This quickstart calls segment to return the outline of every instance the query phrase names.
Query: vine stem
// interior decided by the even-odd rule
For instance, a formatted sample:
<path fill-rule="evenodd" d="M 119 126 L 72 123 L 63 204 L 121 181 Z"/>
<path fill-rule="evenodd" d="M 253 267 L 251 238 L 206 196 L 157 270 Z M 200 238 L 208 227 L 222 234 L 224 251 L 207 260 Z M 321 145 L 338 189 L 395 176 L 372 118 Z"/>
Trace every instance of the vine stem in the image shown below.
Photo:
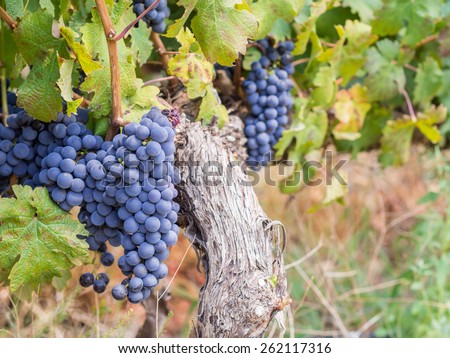
<path fill-rule="evenodd" d="M 14 30 L 17 26 L 17 22 L 8 14 L 4 8 L 0 6 L 0 18 L 8 25 L 11 30 Z"/>
<path fill-rule="evenodd" d="M 150 80 L 144 83 L 142 87 L 148 86 L 154 83 L 162 82 L 164 81 L 168 81 L 174 79 L 176 79 L 176 76 L 168 76 L 166 77 L 158 78 Z"/>
<path fill-rule="evenodd" d="M 163 67 L 166 71 L 167 73 L 168 69 L 168 65 L 169 59 L 170 59 L 165 47 L 158 33 L 152 31 L 150 38 L 155 48 L 156 52 L 158 52 L 160 55 Z M 170 78 L 169 85 L 172 89 L 178 86 L 178 80 L 176 77 L 171 79 Z"/>
<path fill-rule="evenodd" d="M 120 82 L 120 67 L 118 53 L 117 41 L 113 40 L 116 34 L 106 4 L 104 0 L 95 0 L 96 6 L 100 16 L 107 42 L 109 57 L 111 76 L 112 104 L 112 111 L 110 121 L 111 125 L 105 137 L 106 140 L 111 140 L 118 131 L 122 123 L 122 112 Z"/>
<path fill-rule="evenodd" d="M 160 0 L 156 0 L 155 2 L 146 9 L 134 20 L 127 26 L 125 28 L 120 34 L 115 37 L 114 36 L 114 41 L 118 41 L 125 37 L 128 31 L 133 27 L 149 12 L 159 4 Z"/>
<path fill-rule="evenodd" d="M 6 126 L 7 125 L 6 120 L 9 114 L 8 108 L 7 95 L 7 87 L 6 89 L 7 83 L 6 74 L 6 70 L 3 66 L 3 68 L 1 68 L 1 93 L 0 95 L 1 99 L 1 103 L 3 111 L 3 115 L 2 118 L 4 126 Z"/>
<path fill-rule="evenodd" d="M 405 99 L 408 109 L 410 115 L 413 122 L 417 122 L 417 117 L 415 113 L 414 108 L 413 106 L 409 95 L 405 88 L 403 88 L 402 91 L 402 93 Z"/>
<path fill-rule="evenodd" d="M 233 80 L 235 88 L 235 93 L 238 97 L 240 93 L 241 77 L 242 58 L 240 54 L 239 57 L 236 61 L 235 64 L 235 69 L 234 76 Z"/>

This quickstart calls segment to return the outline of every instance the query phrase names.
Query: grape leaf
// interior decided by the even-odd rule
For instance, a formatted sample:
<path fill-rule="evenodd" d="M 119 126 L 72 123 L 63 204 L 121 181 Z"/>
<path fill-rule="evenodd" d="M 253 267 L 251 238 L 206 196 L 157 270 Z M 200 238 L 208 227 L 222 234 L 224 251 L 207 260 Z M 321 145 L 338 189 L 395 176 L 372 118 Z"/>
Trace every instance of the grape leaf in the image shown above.
<path fill-rule="evenodd" d="M 96 92 L 90 103 L 90 108 L 94 110 L 93 114 L 97 117 L 107 116 L 111 113 L 112 105 L 111 76 L 110 69 L 106 67 L 93 71 L 85 80 L 80 87 L 80 89 L 89 93 Z M 120 74 L 121 94 L 124 98 L 133 96 L 136 92 L 136 77 L 134 63 L 127 61 L 120 61 Z"/>
<path fill-rule="evenodd" d="M 157 106 L 161 108 L 165 108 L 157 99 L 159 92 L 159 88 L 155 86 L 147 86 L 143 87 L 143 82 L 141 79 L 137 79 L 136 84 L 137 89 L 134 95 L 129 97 L 123 98 L 122 102 L 123 110 L 123 117 L 125 121 L 139 121 L 146 112 L 153 106 Z"/>
<path fill-rule="evenodd" d="M 10 15 L 13 19 L 22 18 L 24 15 L 24 6 L 23 1 L 11 0 L 5 0 L 6 8 L 6 10 Z"/>
<path fill-rule="evenodd" d="M 442 88 L 444 83 L 443 72 L 439 66 L 436 60 L 431 57 L 427 57 L 418 67 L 417 74 L 415 78 L 414 98 L 414 102 L 420 105 L 425 108 L 429 106 L 433 98 L 439 94 Z"/>
<path fill-rule="evenodd" d="M 25 82 L 20 86 L 17 93 L 18 97 L 17 104 L 26 110 L 30 116 L 45 122 L 49 122 L 56 119 L 58 112 L 62 111 L 62 104 L 60 96 L 60 92 L 56 86 L 56 83 L 60 77 L 58 57 L 55 51 L 51 55 L 34 65 Z"/>
<path fill-rule="evenodd" d="M 398 166 L 403 164 L 408 160 L 412 138 L 415 126 L 409 117 L 388 121 L 387 124 L 383 130 L 383 135 L 381 141 L 381 153 L 379 159 L 380 163 L 384 166 L 392 166 L 390 165 Z"/>
<path fill-rule="evenodd" d="M 207 61 L 200 48 L 196 45 L 196 50 L 191 52 L 190 49 L 195 47 L 192 45 L 197 44 L 194 36 L 188 28 L 186 28 L 176 36 L 177 40 L 181 45 L 178 54 L 170 59 L 168 65 L 168 72 L 170 75 L 174 75 L 181 80 L 186 87 L 189 98 L 193 99 L 205 96 L 207 89 L 212 83 L 214 76 L 214 68 L 212 64 Z"/>
<path fill-rule="evenodd" d="M 182 18 L 169 27 L 167 34 L 170 37 L 176 37 L 195 8 L 196 12 L 191 21 L 191 27 L 201 47 L 204 54 L 208 61 L 213 63 L 217 62 L 222 65 L 227 66 L 231 66 L 238 57 L 240 53 L 245 54 L 247 42 L 249 38 L 255 38 L 257 30 L 257 21 L 254 15 L 247 10 L 245 6 L 239 7 L 243 0 L 180 0 L 177 5 L 185 7 L 185 12 Z"/>
<path fill-rule="evenodd" d="M 55 7 L 51 0 L 39 0 L 40 7 L 43 9 L 47 9 L 50 14 L 54 14 Z"/>
<path fill-rule="evenodd" d="M 363 0 L 365 1 L 357 0 L 343 0 L 343 6 L 350 7 L 352 11 L 357 13 L 362 21 L 366 23 L 373 19 L 374 19 L 374 12 L 381 8 L 383 5 L 383 0 Z"/>
<path fill-rule="evenodd" d="M 131 49 L 133 53 L 134 58 L 142 65 L 144 65 L 150 57 L 152 53 L 153 47 L 152 43 L 149 39 L 151 30 L 141 22 L 139 27 L 131 29 L 130 33 L 131 35 Z"/>
<path fill-rule="evenodd" d="M 207 89 L 206 94 L 202 99 L 197 120 L 202 120 L 205 125 L 209 124 L 213 121 L 217 121 L 219 128 L 222 128 L 225 123 L 229 121 L 228 112 L 226 107 L 222 105 L 219 97 L 216 91 L 211 84 Z"/>
<path fill-rule="evenodd" d="M 275 22 L 270 33 L 270 36 L 274 38 L 276 42 L 284 41 L 284 40 L 292 38 L 292 29 L 290 23 L 286 22 L 283 18 L 278 18 Z"/>
<path fill-rule="evenodd" d="M 37 188 L 33 190 L 28 186 L 14 186 L 13 188 L 16 198 L 0 199 L 0 206 L 0 281 L 9 283 L 10 289 L 13 293 L 23 287 L 36 291 L 40 285 L 50 282 L 55 277 L 61 277 L 62 273 L 77 265 L 90 263 L 87 246 L 76 237 L 77 234 L 87 234 L 82 224 L 65 213 L 51 200 L 46 188 Z"/>
<path fill-rule="evenodd" d="M 402 165 L 408 160 L 411 142 L 415 128 L 419 129 L 424 136 L 434 144 L 441 142 L 441 135 L 436 125 L 442 123 L 445 119 L 447 115 L 447 109 L 442 105 L 437 107 L 433 106 L 423 113 L 418 113 L 414 119 L 407 115 L 405 115 L 400 119 L 388 121 L 387 125 L 383 130 L 383 136 L 381 142 L 382 145 L 381 150 L 380 161 L 384 166 L 393 165 Z"/>
<path fill-rule="evenodd" d="M 94 71 L 102 67 L 100 63 L 93 60 L 90 55 L 85 46 L 74 39 L 79 35 L 71 29 L 66 27 L 61 27 L 60 32 L 70 48 L 72 49 L 75 54 L 80 65 L 84 72 L 88 75 Z"/>
<path fill-rule="evenodd" d="M 404 70 L 402 66 L 394 62 L 389 58 L 387 58 L 378 50 L 372 47 L 368 50 L 367 57 L 367 61 L 365 67 L 368 73 L 368 75 L 365 80 L 365 85 L 369 90 L 369 97 L 371 101 L 381 100 L 380 101 L 391 99 L 401 92 L 404 87 L 406 82 L 406 78 Z"/>
<path fill-rule="evenodd" d="M 13 36 L 16 44 L 23 57 L 28 64 L 34 64 L 38 61 L 44 59 L 53 50 L 57 50 L 60 52 L 60 56 L 63 55 L 64 41 L 53 37 L 52 32 L 53 17 L 47 12 L 42 10 L 32 13 L 27 13 L 13 32 Z M 64 57 L 68 57 L 67 51 L 64 52 Z"/>
<path fill-rule="evenodd" d="M 263 38 L 270 33 L 276 21 L 280 18 L 290 22 L 294 19 L 300 7 L 303 7 L 304 0 L 297 1 L 289 0 L 281 0 L 277 1 L 269 0 L 260 0 L 250 4 L 251 11 L 257 19 L 259 25 L 256 37 L 258 39 Z"/>
<path fill-rule="evenodd" d="M 333 65 L 341 76 L 343 81 L 342 84 L 345 86 L 365 64 L 366 58 L 366 49 L 379 38 L 371 33 L 371 27 L 356 20 L 355 21 L 347 20 L 344 27 L 339 25 L 335 27 L 339 36 L 339 40 L 334 47 L 328 49 L 317 57 L 319 61 L 326 61 Z"/>
<path fill-rule="evenodd" d="M 333 68 L 329 66 L 321 66 L 313 81 L 313 83 L 316 88 L 312 91 L 311 96 L 316 106 L 320 106 L 326 109 L 330 107 L 334 101 L 337 88 L 335 77 L 335 73 Z"/>
<path fill-rule="evenodd" d="M 59 68 L 60 73 L 60 77 L 57 82 L 57 84 L 61 90 L 61 94 L 62 98 L 66 101 L 72 101 L 72 74 L 74 70 L 74 60 L 65 60 L 61 59 L 60 70 Z"/>
<path fill-rule="evenodd" d="M 295 100 L 295 112 L 292 124 L 290 128 L 285 130 L 282 137 L 275 146 L 276 152 L 276 156 L 279 158 L 283 157 L 289 148 L 288 159 L 296 163 L 300 163 L 303 157 L 309 152 L 322 146 L 326 136 L 328 128 L 328 117 L 325 110 L 317 108 L 310 109 L 310 100 L 302 99 Z"/>
<path fill-rule="evenodd" d="M 315 33 L 316 29 L 316 24 L 317 20 L 320 16 L 326 12 L 328 4 L 328 0 L 321 0 L 316 2 L 312 2 L 309 6 L 310 11 L 310 15 L 306 21 L 302 24 L 300 26 L 296 26 L 298 31 L 297 41 L 296 41 L 294 50 L 292 55 L 301 55 L 306 51 L 307 45 L 310 40 L 312 33 Z"/>
<path fill-rule="evenodd" d="M 439 143 L 442 139 L 442 137 L 437 126 L 436 125 L 444 122 L 447 116 L 448 111 L 443 105 L 437 106 L 432 106 L 426 111 L 417 115 L 417 119 L 416 126 L 421 132 L 431 143 L 435 144 Z"/>
<path fill-rule="evenodd" d="M 384 1 L 384 6 L 375 12 L 375 18 L 372 22 L 372 26 L 375 33 L 381 36 L 396 35 L 404 26 L 406 29 L 402 42 L 407 45 L 414 46 L 422 39 L 432 34 L 434 27 L 434 20 L 440 16 L 440 1 L 432 0 L 413 1 L 407 0 L 399 0 L 395 1 Z"/>
<path fill-rule="evenodd" d="M 343 140 L 356 140 L 361 136 L 360 131 L 364 124 L 365 119 L 368 112 L 371 108 L 371 105 L 368 100 L 367 89 L 359 84 L 354 84 L 349 90 L 343 89 L 336 93 L 336 100 L 333 107 L 336 118 L 339 122 L 332 131 L 336 139 Z"/>

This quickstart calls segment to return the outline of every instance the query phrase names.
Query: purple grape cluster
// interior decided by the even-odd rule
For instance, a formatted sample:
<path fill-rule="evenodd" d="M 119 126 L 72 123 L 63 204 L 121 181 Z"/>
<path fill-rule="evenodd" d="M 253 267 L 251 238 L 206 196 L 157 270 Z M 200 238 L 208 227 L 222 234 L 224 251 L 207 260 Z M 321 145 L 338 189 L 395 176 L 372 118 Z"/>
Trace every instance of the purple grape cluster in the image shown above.
<path fill-rule="evenodd" d="M 291 63 L 292 57 L 291 53 L 294 48 L 293 41 L 280 42 L 277 47 L 268 39 L 264 39 L 257 42 L 265 50 L 260 59 L 252 63 L 251 70 L 243 84 L 243 88 L 247 96 L 247 101 L 250 107 L 250 113 L 245 120 L 245 134 L 247 138 L 248 163 L 251 168 L 256 170 L 268 164 L 273 158 L 273 147 L 280 139 L 288 123 L 288 115 L 293 106 L 293 100 L 290 93 L 294 83 L 288 77 L 295 71 Z"/>
<path fill-rule="evenodd" d="M 160 0 L 156 7 L 151 10 L 144 16 L 142 20 L 146 23 L 148 27 L 152 27 L 152 30 L 158 33 L 164 33 L 166 30 L 166 26 L 165 19 L 170 16 L 170 9 L 167 4 L 167 0 Z M 156 0 L 133 0 L 133 12 L 138 16 L 142 14 L 146 9 L 153 5 Z"/>
<path fill-rule="evenodd" d="M 86 186 L 82 193 L 84 198 L 79 215 L 80 222 L 85 223 L 90 235 L 84 238 L 92 250 L 99 250 L 107 241 L 113 246 L 122 245 L 125 254 L 116 261 L 120 269 L 128 278 L 112 289 L 113 297 L 119 300 L 127 298 L 131 303 L 138 303 L 149 297 L 151 291 L 168 272 L 167 267 L 162 261 L 168 257 L 169 252 L 168 248 L 176 243 L 180 229 L 176 224 L 179 208 L 178 204 L 173 201 L 177 194 L 174 184 L 175 177 L 174 158 L 175 147 L 174 142 L 175 133 L 171 121 L 156 106 L 141 119 L 140 123 L 131 123 L 125 126 L 122 133 L 115 136 L 112 141 L 103 143 L 100 150 L 87 154 L 81 161 L 87 168 Z M 108 267 L 115 259 L 108 253 L 102 253 L 101 262 Z"/>
<path fill-rule="evenodd" d="M 33 187 L 50 184 L 45 175 L 43 159 L 48 155 L 55 151 L 61 151 L 60 147 L 64 145 L 66 139 L 62 137 L 62 134 L 57 132 L 59 128 L 68 122 L 76 123 L 83 126 L 86 134 L 92 134 L 80 120 L 79 116 L 66 116 L 61 113 L 55 122 L 49 123 L 43 123 L 32 118 L 23 109 L 19 112 L 8 116 L 6 121 L 7 127 L 0 124 L 0 179 L 6 182 L 12 174 L 18 178 L 19 183 Z"/>
<path fill-rule="evenodd" d="M 137 303 L 147 298 L 160 279 L 167 275 L 168 270 L 163 261 L 169 256 L 169 247 L 175 244 L 178 238 L 179 228 L 176 224 L 178 217 L 179 205 L 173 201 L 178 194 L 174 186 L 177 175 L 174 165 L 175 133 L 173 126 L 179 122 L 178 111 L 162 111 L 154 107 L 137 123 L 131 123 L 125 126 L 122 133 L 116 135 L 112 141 L 105 141 L 91 132 L 85 125 L 86 114 L 68 116 L 61 113 L 53 123 L 43 123 L 35 120 L 22 111 L 7 118 L 7 127 L 0 124 L 0 184 L 9 186 L 9 176 L 16 175 L 21 183 L 33 187 L 46 186 L 51 197 L 63 210 L 68 211 L 76 206 L 80 207 L 79 221 L 85 225 L 89 235 L 78 237 L 88 243 L 89 249 L 100 253 L 100 262 L 105 266 L 114 265 L 114 255 L 107 251 L 107 243 L 114 247 L 124 246 L 124 254 L 118 261 L 118 265 L 127 278 L 112 290 L 115 299 L 128 298 L 130 302 Z M 80 276 L 80 284 L 84 287 L 93 286 L 95 292 L 103 293 L 110 281 L 106 273 L 97 274 L 87 273 Z"/>

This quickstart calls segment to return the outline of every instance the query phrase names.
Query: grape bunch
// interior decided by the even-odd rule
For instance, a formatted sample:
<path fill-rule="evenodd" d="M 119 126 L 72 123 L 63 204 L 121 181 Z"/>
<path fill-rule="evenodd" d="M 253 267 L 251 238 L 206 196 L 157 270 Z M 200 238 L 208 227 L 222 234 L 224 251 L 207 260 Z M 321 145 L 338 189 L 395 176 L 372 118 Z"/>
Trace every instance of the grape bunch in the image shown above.
<path fill-rule="evenodd" d="M 152 27 L 152 30 L 158 33 L 164 33 L 166 29 L 165 19 L 170 16 L 170 9 L 167 4 L 167 0 L 160 0 L 156 7 L 151 10 L 144 16 L 142 20 L 146 23 L 148 27 Z M 133 0 L 133 12 L 138 16 L 142 14 L 146 9 L 153 5 L 156 0 Z"/>
<path fill-rule="evenodd" d="M 252 169 L 256 170 L 268 164 L 273 158 L 273 147 L 280 139 L 288 123 L 288 115 L 293 106 L 293 100 L 290 93 L 294 83 L 288 78 L 294 71 L 291 61 L 292 57 L 291 53 L 294 48 L 293 41 L 282 42 L 275 47 L 267 38 L 257 42 L 265 51 L 259 60 L 252 63 L 251 70 L 243 84 L 243 88 L 247 96 L 247 101 L 250 107 L 250 112 L 245 121 L 245 133 L 247 141 L 248 158 L 247 162 Z"/>
<path fill-rule="evenodd" d="M 8 91 L 7 90 L 6 95 L 8 114 L 13 114 L 18 113 L 23 110 L 19 107 L 17 107 L 17 96 L 14 92 Z M 5 112 L 2 106 L 3 106 L 3 101 L 0 100 L 0 114 Z M 8 78 L 6 81 L 6 85 L 7 89 L 9 88 L 10 84 L 10 82 Z M 0 97 L 3 92 L 2 88 L 2 84 L 0 81 Z"/>
<path fill-rule="evenodd" d="M 8 189 L 11 175 L 15 175 L 21 184 L 33 187 L 42 186 L 47 188 L 51 197 L 63 210 L 68 211 L 76 206 L 80 207 L 79 221 L 85 225 L 89 235 L 78 237 L 87 242 L 90 250 L 95 251 L 100 255 L 100 263 L 107 267 L 114 264 L 115 260 L 107 245 L 124 248 L 124 254 L 117 262 L 124 275 L 129 276 L 120 284 L 115 286 L 112 292 L 115 299 L 128 298 L 130 302 L 137 303 L 147 298 L 160 279 L 167 275 L 168 270 L 163 261 L 169 256 L 169 247 L 175 244 L 178 238 L 179 228 L 176 224 L 178 217 L 179 205 L 173 201 L 178 194 L 174 186 L 177 177 L 174 165 L 174 125 L 179 123 L 179 113 L 175 110 L 162 112 L 154 106 L 138 123 L 130 123 L 110 141 L 105 141 L 86 127 L 87 115 L 86 110 L 80 110 L 78 115 L 58 114 L 56 120 L 50 123 L 43 123 L 32 118 L 24 111 L 8 116 L 6 126 L 0 124 L 0 186 L 2 191 Z M 91 272 L 80 276 L 80 284 L 84 287 L 93 286 L 94 292 L 103 293 L 110 281 L 106 273 L 95 274 Z"/>
<path fill-rule="evenodd" d="M 82 120 L 86 116 L 66 116 L 60 112 L 55 122 L 49 123 L 43 123 L 32 118 L 23 109 L 19 112 L 8 116 L 6 121 L 7 127 L 0 123 L 0 181 L 7 181 L 11 175 L 15 175 L 20 183 L 26 185 L 33 187 L 52 184 L 48 178 L 45 157 L 52 154 L 52 156 L 59 155 L 63 147 L 67 145 L 66 130 L 66 124 L 75 123 L 83 128 L 83 135 L 88 135 L 92 136 L 92 132 L 86 128 Z M 63 155 L 67 155 L 69 149 L 73 158 L 78 154 L 71 149 L 66 148 Z M 51 171 L 55 177 L 55 181 L 60 168 Z M 102 139 L 97 136 L 97 140 Z M 70 210 L 67 206 L 65 209 Z"/>

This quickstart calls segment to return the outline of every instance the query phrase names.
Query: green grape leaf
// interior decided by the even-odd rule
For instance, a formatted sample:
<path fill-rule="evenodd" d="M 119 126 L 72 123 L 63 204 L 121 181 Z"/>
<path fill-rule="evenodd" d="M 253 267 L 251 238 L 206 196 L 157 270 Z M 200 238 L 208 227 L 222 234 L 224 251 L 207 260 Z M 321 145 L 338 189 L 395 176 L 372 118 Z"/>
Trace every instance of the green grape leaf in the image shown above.
<path fill-rule="evenodd" d="M 240 6 L 243 0 L 179 0 L 178 5 L 186 8 L 185 12 L 182 18 L 177 21 L 168 29 L 167 36 L 172 37 L 176 37 L 195 8 L 196 12 L 191 21 L 191 27 L 201 47 L 204 54 L 208 61 L 213 63 L 217 62 L 222 65 L 227 66 L 233 65 L 234 61 L 239 57 L 239 53 L 246 54 L 246 46 L 249 38 L 255 38 L 257 30 L 257 21 L 254 15 L 248 11 L 246 6 Z"/>
<path fill-rule="evenodd" d="M 381 153 L 379 159 L 380 163 L 384 166 L 399 166 L 405 163 L 409 158 L 410 148 L 415 126 L 410 117 L 405 116 L 404 118 L 393 120 L 389 120 L 383 131 L 383 135 L 381 141 Z"/>
<path fill-rule="evenodd" d="M 143 115 L 147 113 L 152 106 L 157 106 L 163 108 L 162 104 L 158 100 L 158 95 L 160 91 L 158 87 L 154 86 L 147 86 L 143 87 L 143 81 L 140 79 L 136 79 L 136 87 L 137 89 L 134 95 L 127 98 L 123 98 L 122 102 L 123 110 L 123 119 L 126 121 L 139 121 Z"/>
<path fill-rule="evenodd" d="M 404 70 L 402 66 L 383 56 L 380 51 L 374 48 L 369 48 L 367 55 L 367 61 L 365 67 L 368 73 L 368 75 L 365 80 L 365 85 L 369 91 L 369 96 L 371 101 L 382 101 L 391 99 L 400 93 L 405 86 L 406 82 L 406 78 Z"/>
<path fill-rule="evenodd" d="M 371 108 L 371 105 L 368 99 L 367 89 L 359 84 L 354 84 L 349 90 L 343 89 L 336 93 L 336 100 L 333 107 L 336 118 L 339 122 L 333 130 L 333 134 L 337 140 L 355 140 L 361 137 L 360 129 L 361 131 L 367 114 Z"/>
<path fill-rule="evenodd" d="M 61 95 L 56 84 L 60 77 L 58 57 L 55 51 L 50 56 L 46 58 L 34 65 L 28 76 L 27 81 L 23 82 L 19 88 L 17 93 L 18 97 L 17 104 L 26 110 L 30 116 L 45 122 L 49 122 L 56 119 L 58 112 L 62 111 Z"/>
<path fill-rule="evenodd" d="M 138 28 L 132 28 L 130 32 L 131 36 L 131 49 L 134 57 L 138 62 L 139 64 L 144 65 L 150 57 L 152 53 L 153 48 L 153 44 L 149 40 L 151 30 L 142 22 L 141 22 Z"/>
<path fill-rule="evenodd" d="M 174 75 L 181 80 L 186 87 L 189 98 L 193 99 L 205 96 L 208 88 L 212 83 L 214 76 L 214 67 L 211 63 L 207 61 L 201 50 L 198 46 L 193 46 L 196 42 L 194 36 L 188 28 L 178 34 L 176 38 L 181 45 L 178 54 L 170 59 L 168 65 L 168 72 L 170 75 Z M 190 49 L 196 47 L 196 51 L 191 52 Z"/>
<path fill-rule="evenodd" d="M 23 1 L 11 0 L 5 0 L 6 8 L 6 10 L 10 15 L 13 19 L 22 18 L 24 15 L 24 6 Z"/>
<path fill-rule="evenodd" d="M 205 125 L 207 125 L 214 121 L 217 121 L 219 128 L 222 128 L 224 124 L 228 122 L 229 119 L 228 112 L 225 106 L 222 105 L 219 97 L 216 91 L 211 84 L 206 91 L 206 95 L 202 99 L 197 120 L 202 120 Z"/>
<path fill-rule="evenodd" d="M 363 0 L 365 1 L 357 0 L 343 0 L 343 5 L 346 7 L 351 7 L 352 11 L 358 14 L 360 19 L 364 22 L 367 23 L 374 19 L 374 12 L 380 9 L 383 5 L 383 0 Z"/>
<path fill-rule="evenodd" d="M 383 7 L 376 11 L 374 20 L 372 22 L 374 33 L 383 36 L 396 35 L 402 28 L 406 28 L 402 42 L 407 45 L 414 46 L 422 39 L 432 34 L 434 27 L 434 22 L 440 15 L 440 10 L 441 6 L 440 1 L 430 0 L 417 1 L 403 0 L 385 1 Z"/>
<path fill-rule="evenodd" d="M 51 200 L 46 188 L 37 188 L 33 190 L 28 186 L 14 186 L 13 188 L 16 198 L 0 199 L 0 281 L 8 283 L 11 291 L 15 292 L 24 287 L 28 290 L 37 291 L 40 285 L 51 282 L 54 277 L 61 277 L 62 273 L 77 265 L 90 263 L 87 245 L 76 238 L 77 234 L 87 234 L 82 224 L 62 210 Z"/>
<path fill-rule="evenodd" d="M 295 100 L 295 112 L 292 124 L 290 128 L 285 130 L 282 137 L 275 146 L 276 152 L 276 156 L 281 159 L 288 150 L 288 159 L 293 161 L 294 163 L 299 164 L 304 156 L 313 150 L 320 148 L 323 144 L 328 130 L 328 116 L 325 110 L 318 108 L 311 109 L 309 100 L 301 99 Z"/>
<path fill-rule="evenodd" d="M 104 32 L 100 17 L 97 10 L 93 8 L 92 15 L 92 22 L 86 24 L 79 30 L 82 34 L 82 41 L 92 59 L 97 58 L 106 66 L 109 66 L 109 59 L 106 36 L 104 36 Z M 117 26 L 117 28 L 121 28 L 124 21 L 129 18 L 129 13 L 126 11 L 130 2 L 123 0 L 119 0 L 118 2 L 109 6 L 109 10 L 113 26 Z M 123 39 L 117 42 L 119 59 L 123 60 L 129 56 L 129 51 Z"/>
<path fill-rule="evenodd" d="M 293 53 L 293 55 L 302 55 L 306 51 L 307 45 L 310 40 L 313 33 L 315 34 L 316 28 L 316 24 L 317 20 L 320 16 L 326 12 L 329 0 L 320 0 L 316 2 L 313 2 L 309 5 L 310 9 L 310 15 L 306 21 L 303 24 L 295 26 L 298 34 L 297 39 Z"/>
<path fill-rule="evenodd" d="M 279 19 L 283 19 L 288 22 L 292 21 L 298 12 L 299 8 L 303 7 L 304 1 L 282 0 L 277 1 L 269 0 L 260 0 L 250 4 L 251 11 L 256 18 L 259 24 L 258 30 L 255 38 L 263 38 L 270 33 L 275 23 Z"/>
<path fill-rule="evenodd" d="M 314 102 L 314 105 L 319 106 L 325 109 L 330 107 L 334 101 L 337 88 L 335 78 L 335 73 L 333 68 L 329 66 L 321 66 L 313 81 L 313 84 L 315 87 L 311 94 L 311 96 Z"/>
<path fill-rule="evenodd" d="M 272 28 L 270 35 L 272 37 L 278 42 L 284 41 L 284 40 L 292 38 L 292 29 L 290 23 L 287 22 L 283 19 L 281 18 L 276 20 Z"/>
<path fill-rule="evenodd" d="M 339 25 L 335 27 L 339 36 L 339 40 L 335 45 L 318 56 L 318 61 L 326 61 L 333 65 L 341 76 L 343 81 L 342 84 L 345 86 L 365 64 L 366 60 L 366 50 L 379 38 L 371 33 L 371 27 L 356 20 L 355 21 L 347 20 L 344 27 Z"/>
<path fill-rule="evenodd" d="M 442 105 L 437 107 L 433 106 L 426 111 L 417 113 L 416 118 L 405 115 L 400 119 L 388 121 L 387 125 L 383 131 L 383 136 L 381 142 L 382 145 L 381 150 L 380 161 L 384 166 L 393 165 L 401 165 L 407 162 L 414 130 L 416 127 L 432 144 L 437 144 L 442 140 L 441 135 L 436 125 L 444 122 L 447 116 L 447 109 Z"/>
<path fill-rule="evenodd" d="M 414 102 L 420 105 L 425 108 L 430 106 L 432 99 L 438 95 L 443 87 L 444 81 L 443 72 L 440 67 L 436 60 L 431 57 L 427 57 L 418 67 L 417 74 L 415 78 L 414 98 Z"/>
<path fill-rule="evenodd" d="M 105 67 L 94 71 L 88 76 L 86 78 L 80 88 L 89 93 L 96 92 L 90 103 L 90 108 L 94 110 L 93 114 L 96 117 L 108 116 L 111 112 L 112 108 L 111 74 L 109 68 Z M 134 63 L 130 62 L 132 59 L 130 54 L 128 60 L 120 61 L 120 74 L 121 94 L 123 98 L 132 97 L 136 92 L 136 77 Z"/>
<path fill-rule="evenodd" d="M 60 30 L 61 34 L 67 43 L 68 46 L 72 49 L 75 54 L 80 65 L 84 72 L 88 75 L 94 71 L 101 68 L 103 66 L 98 62 L 94 61 L 84 45 L 76 41 L 75 39 L 78 35 L 76 32 L 69 28 L 65 27 L 61 27 Z"/>
<path fill-rule="evenodd" d="M 40 7 L 43 9 L 47 9 L 50 14 L 54 14 L 55 7 L 51 0 L 39 0 Z"/>
<path fill-rule="evenodd" d="M 52 32 L 53 17 L 47 12 L 42 10 L 33 13 L 29 12 L 25 16 L 20 22 L 17 28 L 13 31 L 13 35 L 16 44 L 23 57 L 28 64 L 34 64 L 48 56 L 49 52 L 53 50 L 58 50 L 61 57 L 64 46 L 64 41 L 53 37 Z M 67 57 L 65 52 L 63 57 Z"/>

